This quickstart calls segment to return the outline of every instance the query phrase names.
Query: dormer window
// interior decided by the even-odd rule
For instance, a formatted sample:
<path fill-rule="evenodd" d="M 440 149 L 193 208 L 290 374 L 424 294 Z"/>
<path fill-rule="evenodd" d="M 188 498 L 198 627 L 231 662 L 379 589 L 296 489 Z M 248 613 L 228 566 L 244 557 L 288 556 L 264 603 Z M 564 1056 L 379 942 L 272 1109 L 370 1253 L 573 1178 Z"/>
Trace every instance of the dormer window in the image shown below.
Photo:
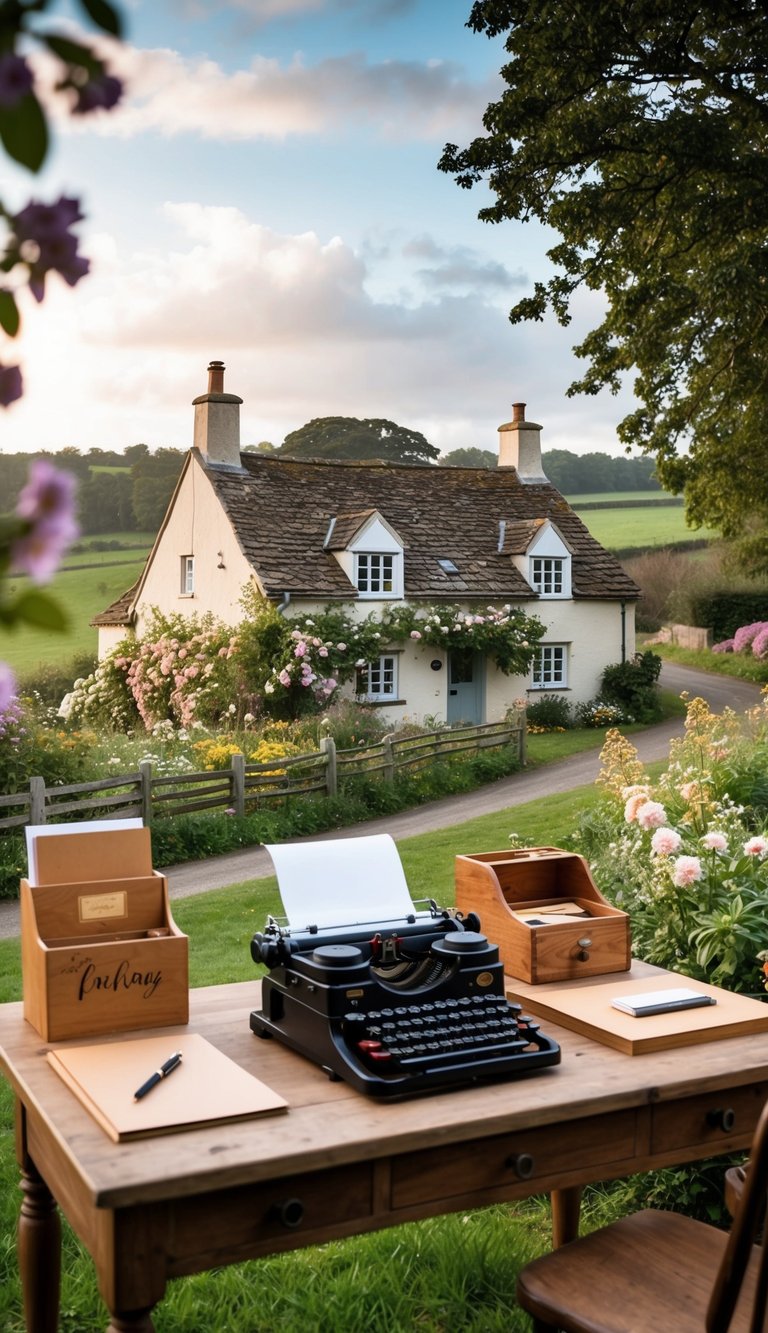
<path fill-rule="evenodd" d="M 359 593 L 364 596 L 391 596 L 394 591 L 394 555 L 385 553 L 358 552 L 355 557 L 356 585 Z"/>
<path fill-rule="evenodd" d="M 531 561 L 531 575 L 530 582 L 535 591 L 542 597 L 561 597 L 564 593 L 566 560 L 560 557 L 540 556 L 532 556 Z"/>

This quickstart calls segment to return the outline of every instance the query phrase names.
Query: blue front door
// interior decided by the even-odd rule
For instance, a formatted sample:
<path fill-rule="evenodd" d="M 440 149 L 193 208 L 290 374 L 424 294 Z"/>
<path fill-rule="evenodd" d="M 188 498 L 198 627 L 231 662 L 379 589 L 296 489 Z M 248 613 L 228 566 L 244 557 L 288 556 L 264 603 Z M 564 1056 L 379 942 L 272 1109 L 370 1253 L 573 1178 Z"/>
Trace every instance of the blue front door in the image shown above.
<path fill-rule="evenodd" d="M 483 721 L 483 657 L 469 649 L 452 650 L 448 656 L 448 691 L 447 720 L 449 724 L 461 723 L 478 724 Z"/>

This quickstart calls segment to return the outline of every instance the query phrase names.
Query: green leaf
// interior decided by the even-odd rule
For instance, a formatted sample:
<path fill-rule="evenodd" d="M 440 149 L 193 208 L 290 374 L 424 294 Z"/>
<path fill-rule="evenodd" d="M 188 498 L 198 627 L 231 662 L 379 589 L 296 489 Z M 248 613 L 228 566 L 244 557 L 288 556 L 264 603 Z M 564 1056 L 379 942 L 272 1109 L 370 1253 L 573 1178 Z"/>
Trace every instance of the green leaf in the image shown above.
<path fill-rule="evenodd" d="M 40 38 L 56 56 L 68 65 L 81 66 L 91 71 L 101 67 L 101 63 L 90 48 L 62 37 L 54 33 L 42 33 Z"/>
<path fill-rule="evenodd" d="M 118 10 L 105 0 L 80 0 L 81 5 L 94 23 L 103 30 L 117 37 L 122 36 L 122 18 Z"/>
<path fill-rule="evenodd" d="M 59 632 L 65 630 L 68 624 L 68 617 L 54 598 L 39 589 L 33 589 L 26 592 L 13 603 L 11 612 L 15 619 L 42 628 L 47 628 Z"/>
<path fill-rule="evenodd" d="M 34 93 L 30 92 L 12 107 L 0 107 L 0 140 L 9 157 L 34 172 L 39 171 L 45 159 L 48 147 L 48 133 L 45 115 Z"/>
<path fill-rule="evenodd" d="M 20 318 L 14 295 L 10 292 L 0 288 L 0 326 L 11 339 L 17 335 L 20 325 Z"/>

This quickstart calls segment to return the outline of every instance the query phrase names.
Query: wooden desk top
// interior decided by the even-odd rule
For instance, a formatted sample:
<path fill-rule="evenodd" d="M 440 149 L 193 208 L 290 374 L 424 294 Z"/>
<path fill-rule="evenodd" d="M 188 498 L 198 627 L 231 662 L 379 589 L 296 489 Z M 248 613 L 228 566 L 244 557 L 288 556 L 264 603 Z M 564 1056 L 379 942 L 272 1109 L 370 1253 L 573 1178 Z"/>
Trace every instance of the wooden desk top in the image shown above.
<path fill-rule="evenodd" d="M 429 1148 L 434 1149 L 533 1127 L 570 1123 L 586 1117 L 754 1083 L 768 1078 L 768 1035 L 714 1041 L 705 1045 L 630 1057 L 547 1022 L 541 1027 L 562 1045 L 562 1064 L 515 1080 L 459 1089 L 396 1104 L 378 1104 L 342 1082 L 332 1083 L 319 1068 L 276 1041 L 264 1041 L 250 1032 L 249 1014 L 261 1001 L 258 981 L 192 990 L 190 1026 L 157 1030 L 181 1038 L 186 1030 L 196 1031 L 284 1096 L 291 1107 L 287 1114 L 114 1145 L 45 1061 L 48 1046 L 23 1018 L 21 1003 L 0 1006 L 0 1068 L 25 1106 L 50 1126 L 62 1153 L 68 1159 L 96 1208 L 116 1208 L 163 1199 L 171 1199 Z M 136 1033 L 125 1033 L 114 1040 L 130 1040 Z"/>

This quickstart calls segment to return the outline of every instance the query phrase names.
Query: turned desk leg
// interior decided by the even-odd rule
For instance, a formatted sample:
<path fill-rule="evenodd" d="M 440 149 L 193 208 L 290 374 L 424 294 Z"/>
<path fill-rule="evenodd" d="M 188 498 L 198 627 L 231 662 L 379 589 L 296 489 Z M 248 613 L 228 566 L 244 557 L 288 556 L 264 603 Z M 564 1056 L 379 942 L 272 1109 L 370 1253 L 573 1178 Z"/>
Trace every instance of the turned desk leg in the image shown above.
<path fill-rule="evenodd" d="M 555 1249 L 577 1238 L 579 1233 L 580 1209 L 582 1194 L 582 1187 L 571 1187 L 551 1191 L 552 1242 Z"/>
<path fill-rule="evenodd" d="M 154 1326 L 151 1316 L 152 1307 L 149 1308 L 120 1314 L 112 1314 L 106 1333 L 154 1333 Z"/>
<path fill-rule="evenodd" d="M 61 1260 L 61 1226 L 57 1206 L 47 1186 L 28 1156 L 22 1169 L 21 1187 L 23 1196 L 18 1226 L 18 1256 L 22 1287 L 25 1322 L 28 1333 L 56 1333 L 59 1311 Z"/>

